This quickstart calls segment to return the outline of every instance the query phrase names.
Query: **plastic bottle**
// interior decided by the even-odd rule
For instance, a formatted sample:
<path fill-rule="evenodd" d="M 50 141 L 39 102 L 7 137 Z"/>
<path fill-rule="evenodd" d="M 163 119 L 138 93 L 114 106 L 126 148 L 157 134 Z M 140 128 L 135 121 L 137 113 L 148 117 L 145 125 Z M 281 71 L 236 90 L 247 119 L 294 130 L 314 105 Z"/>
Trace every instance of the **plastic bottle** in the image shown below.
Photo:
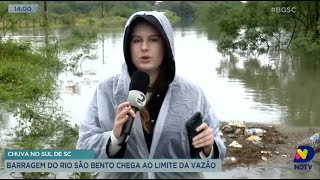
<path fill-rule="evenodd" d="M 316 133 L 310 137 L 309 140 L 310 140 L 315 143 L 320 143 L 320 134 L 318 133 Z"/>
<path fill-rule="evenodd" d="M 298 142 L 298 146 L 297 147 L 302 145 L 306 145 L 311 146 L 314 148 L 315 148 L 316 153 L 318 151 L 320 151 L 320 137 L 319 133 L 315 133 L 315 134 L 308 138 Z"/>
<path fill-rule="evenodd" d="M 265 132 L 266 134 L 266 131 L 262 129 L 258 128 L 252 128 L 250 129 L 245 129 L 244 134 L 247 136 L 253 135 L 262 136 Z"/>

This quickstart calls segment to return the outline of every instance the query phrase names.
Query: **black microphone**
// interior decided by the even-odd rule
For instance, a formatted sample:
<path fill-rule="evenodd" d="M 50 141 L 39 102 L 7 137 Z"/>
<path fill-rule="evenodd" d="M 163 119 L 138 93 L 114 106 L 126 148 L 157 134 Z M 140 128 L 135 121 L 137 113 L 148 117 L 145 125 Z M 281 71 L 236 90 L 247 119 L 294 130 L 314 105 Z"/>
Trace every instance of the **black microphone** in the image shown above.
<path fill-rule="evenodd" d="M 135 113 L 145 106 L 146 102 L 146 95 L 148 88 L 148 87 L 150 80 L 149 76 L 147 73 L 140 71 L 135 71 L 133 75 L 132 76 L 129 88 L 129 91 L 128 100 L 131 107 Z M 120 139 L 118 145 L 120 146 L 124 145 L 126 141 L 127 141 L 130 134 L 134 119 L 129 113 L 128 116 L 128 120 L 124 125 L 122 128 L 122 133 L 121 131 Z"/>

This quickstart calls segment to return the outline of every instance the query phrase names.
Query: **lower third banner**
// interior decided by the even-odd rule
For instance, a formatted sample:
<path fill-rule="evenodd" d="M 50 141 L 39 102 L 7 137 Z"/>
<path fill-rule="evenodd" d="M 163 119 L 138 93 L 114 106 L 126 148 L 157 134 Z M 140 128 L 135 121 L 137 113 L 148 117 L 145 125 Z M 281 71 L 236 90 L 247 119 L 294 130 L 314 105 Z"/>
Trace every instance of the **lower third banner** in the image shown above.
<path fill-rule="evenodd" d="M 5 160 L 4 164 L 6 171 L 13 172 L 217 172 L 221 171 L 221 159 L 90 159 L 76 160 L 64 159 L 52 160 L 54 159 L 46 160 L 41 159 L 39 160 Z"/>

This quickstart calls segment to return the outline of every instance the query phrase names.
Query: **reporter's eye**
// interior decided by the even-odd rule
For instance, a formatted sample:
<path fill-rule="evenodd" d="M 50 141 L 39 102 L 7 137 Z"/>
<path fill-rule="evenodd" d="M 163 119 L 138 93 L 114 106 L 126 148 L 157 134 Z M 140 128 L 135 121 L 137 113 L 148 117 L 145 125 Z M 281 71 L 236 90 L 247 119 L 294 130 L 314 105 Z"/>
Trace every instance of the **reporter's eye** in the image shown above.
<path fill-rule="evenodd" d="M 159 40 L 159 38 L 153 38 L 152 37 L 151 42 L 158 42 Z"/>
<path fill-rule="evenodd" d="M 141 40 L 136 38 L 134 39 L 132 39 L 132 43 L 137 43 L 141 42 Z"/>

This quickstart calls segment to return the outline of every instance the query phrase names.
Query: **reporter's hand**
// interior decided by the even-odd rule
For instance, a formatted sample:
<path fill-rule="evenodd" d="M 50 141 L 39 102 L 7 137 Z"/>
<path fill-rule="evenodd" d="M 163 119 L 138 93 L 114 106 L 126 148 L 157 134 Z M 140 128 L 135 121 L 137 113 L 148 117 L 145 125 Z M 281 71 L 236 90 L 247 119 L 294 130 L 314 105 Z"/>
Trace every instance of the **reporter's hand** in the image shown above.
<path fill-rule="evenodd" d="M 200 133 L 192 139 L 192 143 L 195 148 L 203 148 L 203 151 L 206 156 L 207 156 L 210 154 L 212 147 L 213 149 L 214 138 L 213 133 L 213 129 L 209 127 L 208 126 L 206 123 L 202 123 L 201 125 L 196 128 L 196 132 L 202 132 Z"/>
<path fill-rule="evenodd" d="M 134 112 L 131 108 L 128 101 L 122 103 L 117 107 L 116 112 L 115 120 L 114 122 L 113 133 L 117 140 L 118 139 L 119 141 L 122 130 L 123 125 L 127 122 L 128 118 L 128 114 L 129 114 L 133 117 L 135 117 L 135 113 Z"/>

